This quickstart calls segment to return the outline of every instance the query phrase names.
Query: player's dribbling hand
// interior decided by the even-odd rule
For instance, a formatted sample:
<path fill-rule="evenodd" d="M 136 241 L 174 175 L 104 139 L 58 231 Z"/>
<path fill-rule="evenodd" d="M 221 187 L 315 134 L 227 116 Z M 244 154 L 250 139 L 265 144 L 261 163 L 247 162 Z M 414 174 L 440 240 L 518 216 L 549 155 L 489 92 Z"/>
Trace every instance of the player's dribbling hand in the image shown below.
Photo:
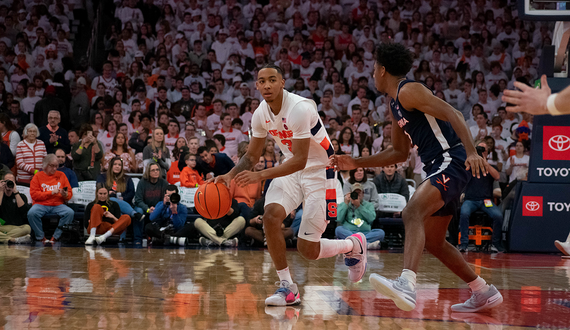
<path fill-rule="evenodd" d="M 467 156 L 467 158 L 465 162 L 466 169 L 467 171 L 471 170 L 474 178 L 475 177 L 480 178 L 480 176 L 481 172 L 485 177 L 487 174 L 487 169 L 485 168 L 484 161 L 482 157 L 475 153 Z"/>
<path fill-rule="evenodd" d="M 235 176 L 235 181 L 239 186 L 244 187 L 244 186 L 258 182 L 262 181 L 261 180 L 260 172 L 244 171 L 241 172 Z"/>
<path fill-rule="evenodd" d="M 351 170 L 357 168 L 355 161 L 351 156 L 347 155 L 333 155 L 329 157 L 330 165 L 330 166 L 335 168 L 335 170 Z"/>
<path fill-rule="evenodd" d="M 228 175 L 218 175 L 220 176 L 213 177 L 207 180 L 206 179 L 206 183 L 220 183 L 226 185 L 229 189 L 230 185 L 231 179 Z"/>

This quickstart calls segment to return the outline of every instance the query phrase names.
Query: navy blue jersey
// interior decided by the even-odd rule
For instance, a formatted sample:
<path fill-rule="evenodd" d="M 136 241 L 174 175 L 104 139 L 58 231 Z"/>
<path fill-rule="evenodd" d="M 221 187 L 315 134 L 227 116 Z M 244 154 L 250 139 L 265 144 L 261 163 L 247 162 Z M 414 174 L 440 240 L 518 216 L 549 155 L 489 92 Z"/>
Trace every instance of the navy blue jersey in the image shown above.
<path fill-rule="evenodd" d="M 392 99 L 390 105 L 392 113 L 398 124 L 407 134 L 411 139 L 412 143 L 418 147 L 418 155 L 420 156 L 422 163 L 426 164 L 456 145 L 460 145 L 461 141 L 453 129 L 449 122 L 437 119 L 430 115 L 418 110 L 408 111 L 400 103 L 397 95 L 395 99 Z M 412 80 L 403 80 L 399 85 L 397 94 L 405 84 L 415 82 Z"/>

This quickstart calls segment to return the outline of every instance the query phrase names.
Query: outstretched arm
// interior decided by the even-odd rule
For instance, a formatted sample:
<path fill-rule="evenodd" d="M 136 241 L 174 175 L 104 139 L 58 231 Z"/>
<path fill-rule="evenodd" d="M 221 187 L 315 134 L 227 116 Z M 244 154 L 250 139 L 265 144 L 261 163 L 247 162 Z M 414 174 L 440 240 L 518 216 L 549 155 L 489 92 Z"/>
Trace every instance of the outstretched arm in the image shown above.
<path fill-rule="evenodd" d="M 349 170 L 361 167 L 381 167 L 406 161 L 407 159 L 411 143 L 409 139 L 405 134 L 404 130 L 400 127 L 394 118 L 392 121 L 392 146 L 394 146 L 372 156 L 361 158 L 353 158 L 349 155 L 331 155 L 332 165 L 337 167 L 340 170 Z"/>
<path fill-rule="evenodd" d="M 431 91 L 427 89 L 423 84 L 407 84 L 400 90 L 399 99 L 403 107 L 407 109 L 415 109 L 433 117 L 444 121 L 448 121 L 464 145 L 467 155 L 467 159 L 465 163 L 467 171 L 471 169 L 473 176 L 480 177 L 480 173 L 487 174 L 487 171 L 484 165 L 483 160 L 477 153 L 472 141 L 473 141 L 470 131 L 466 125 L 462 114 L 444 101 L 433 95 Z"/>
<path fill-rule="evenodd" d="M 236 183 L 242 186 L 262 181 L 262 180 L 271 179 L 288 175 L 304 169 L 308 158 L 310 143 L 310 138 L 306 138 L 304 139 L 292 139 L 292 149 L 293 157 L 281 165 L 276 167 L 274 167 L 257 172 L 243 172 L 237 175 L 235 179 Z M 259 160 L 259 155 L 256 159 Z"/>
<path fill-rule="evenodd" d="M 520 82 L 514 82 L 514 86 L 521 90 L 505 90 L 502 100 L 514 106 L 507 106 L 506 110 L 512 112 L 526 112 L 535 115 L 548 114 L 557 115 L 570 114 L 570 87 L 567 87 L 559 93 L 551 95 L 551 90 L 548 85 L 546 76 L 542 74 L 541 81 L 541 89 L 533 88 Z"/>
<path fill-rule="evenodd" d="M 214 181 L 216 183 L 220 182 L 224 183 L 228 186 L 233 178 L 240 173 L 244 171 L 250 171 L 259 160 L 262 152 L 265 145 L 265 138 L 260 138 L 252 137 L 247 150 L 246 154 L 242 156 L 237 165 L 232 168 L 227 174 L 216 177 Z"/>

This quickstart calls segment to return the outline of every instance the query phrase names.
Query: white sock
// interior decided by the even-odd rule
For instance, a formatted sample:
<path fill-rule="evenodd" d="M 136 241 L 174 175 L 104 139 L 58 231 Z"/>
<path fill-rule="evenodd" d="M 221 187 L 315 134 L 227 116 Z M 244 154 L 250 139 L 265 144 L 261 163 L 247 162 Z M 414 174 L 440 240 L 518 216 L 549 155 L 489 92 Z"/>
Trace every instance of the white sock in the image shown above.
<path fill-rule="evenodd" d="M 317 259 L 332 257 L 342 253 L 346 253 L 351 252 L 353 248 L 353 244 L 351 240 L 345 239 L 338 239 L 334 240 L 324 239 L 320 239 L 320 250 L 319 255 Z"/>
<path fill-rule="evenodd" d="M 108 237 L 112 236 L 113 232 L 114 234 L 114 230 L 112 227 L 111 229 L 107 231 L 107 232 L 102 235 L 102 236 L 104 239 L 105 241 Z"/>
<path fill-rule="evenodd" d="M 91 228 L 90 233 L 90 237 L 95 237 L 96 235 L 96 229 L 98 228 L 93 227 L 95 228 Z"/>
<path fill-rule="evenodd" d="M 489 286 L 484 279 L 478 276 L 476 279 L 471 282 L 468 283 L 469 286 L 473 293 L 474 292 L 484 293 L 487 292 L 489 290 Z"/>
<path fill-rule="evenodd" d="M 566 243 L 570 243 L 570 232 L 566 240 Z"/>
<path fill-rule="evenodd" d="M 293 281 L 290 274 L 289 269 L 287 266 L 286 268 L 281 270 L 277 270 L 277 273 L 279 277 L 280 281 L 286 281 L 290 284 L 293 284 Z"/>
<path fill-rule="evenodd" d="M 407 279 L 411 286 L 412 286 L 411 289 L 414 290 L 416 286 L 416 273 L 413 271 L 408 269 L 404 269 L 402 272 L 401 277 Z"/>

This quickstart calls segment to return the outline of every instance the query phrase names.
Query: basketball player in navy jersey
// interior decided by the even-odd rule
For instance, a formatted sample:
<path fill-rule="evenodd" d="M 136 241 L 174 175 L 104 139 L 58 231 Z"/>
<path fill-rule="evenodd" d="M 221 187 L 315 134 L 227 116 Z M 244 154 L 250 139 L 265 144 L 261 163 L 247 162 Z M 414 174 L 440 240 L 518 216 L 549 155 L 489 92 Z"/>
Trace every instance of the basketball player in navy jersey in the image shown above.
<path fill-rule="evenodd" d="M 404 78 L 412 66 L 411 53 L 401 44 L 382 44 L 377 49 L 374 73 L 375 84 L 378 91 L 389 94 L 393 99 L 390 104 L 393 117 L 392 139 L 393 147 L 370 157 L 354 159 L 346 155 L 331 156 L 332 164 L 343 170 L 348 170 L 360 167 L 381 167 L 405 161 L 410 149 L 410 141 L 417 146 L 427 177 L 419 186 L 402 213 L 405 230 L 404 269 L 398 279 L 392 280 L 373 273 L 370 277 L 370 281 L 376 291 L 393 300 L 400 309 L 410 311 L 416 307 L 416 275 L 424 247 L 469 285 L 472 291 L 472 297 L 464 303 L 451 306 L 453 312 L 476 312 L 498 306 L 504 298 L 493 285 L 489 285 L 471 269 L 460 253 L 445 238 L 448 225 L 459 203 L 460 196 L 471 177 L 479 177 L 488 173 L 483 160 L 477 153 L 470 133 L 460 112 L 436 96 L 424 85 Z"/>

